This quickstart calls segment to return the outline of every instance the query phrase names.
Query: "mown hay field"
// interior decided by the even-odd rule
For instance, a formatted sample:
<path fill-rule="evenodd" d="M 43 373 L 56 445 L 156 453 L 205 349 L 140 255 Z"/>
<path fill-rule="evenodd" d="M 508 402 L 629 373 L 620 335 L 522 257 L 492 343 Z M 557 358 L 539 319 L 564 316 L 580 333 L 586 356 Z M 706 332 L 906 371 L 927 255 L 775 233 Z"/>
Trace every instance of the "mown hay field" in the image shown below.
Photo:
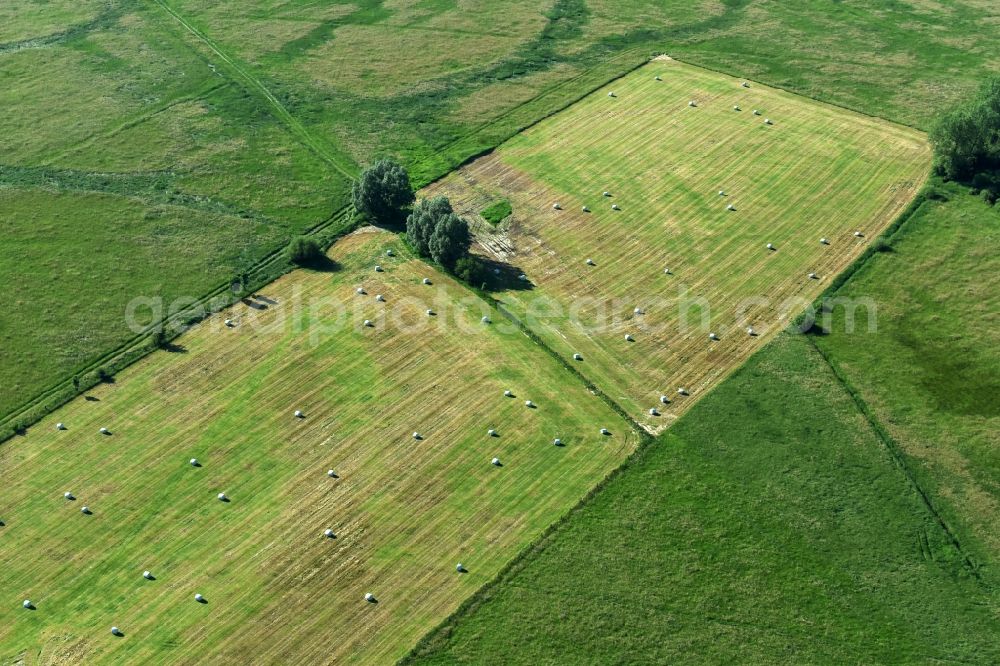
<path fill-rule="evenodd" d="M 504 292 L 502 302 L 567 359 L 579 352 L 578 369 L 653 429 L 662 428 L 791 321 L 902 212 L 926 179 L 932 154 L 922 133 L 786 93 L 661 57 L 423 190 L 423 196 L 448 195 L 459 212 L 477 220 L 478 212 L 502 197 L 512 202 L 513 215 L 497 229 L 479 224 L 480 251 L 523 271 L 526 288 Z M 660 395 L 670 396 L 671 404 L 661 406 Z"/>
<path fill-rule="evenodd" d="M 4 484 L 0 556 L 0 660 L 27 663 L 211 662 L 248 663 L 382 663 L 400 657 L 630 454 L 639 438 L 606 404 L 520 332 L 501 322 L 482 324 L 485 303 L 408 254 L 393 234 L 360 231 L 333 246 L 334 271 L 296 271 L 236 308 L 207 321 L 177 339 L 172 351 L 157 352 L 0 447 Z M 22 599 L 32 600 L 35 610 L 21 609 Z"/>

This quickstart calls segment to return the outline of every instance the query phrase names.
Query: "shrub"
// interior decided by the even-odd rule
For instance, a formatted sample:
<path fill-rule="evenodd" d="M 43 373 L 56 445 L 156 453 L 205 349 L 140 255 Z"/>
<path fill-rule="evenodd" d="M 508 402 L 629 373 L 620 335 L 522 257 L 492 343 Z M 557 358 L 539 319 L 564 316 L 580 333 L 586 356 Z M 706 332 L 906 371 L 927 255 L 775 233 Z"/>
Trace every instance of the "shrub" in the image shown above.
<path fill-rule="evenodd" d="M 382 159 L 363 171 L 353 187 L 353 201 L 355 208 L 377 223 L 388 225 L 396 224 L 402 217 L 403 210 L 413 202 L 415 198 L 407 172 L 403 167 L 389 159 Z"/>
<path fill-rule="evenodd" d="M 167 342 L 166 335 L 162 326 L 154 331 L 151 337 L 151 343 L 153 348 L 161 349 L 167 346 Z"/>
<path fill-rule="evenodd" d="M 316 239 L 308 237 L 300 236 L 292 239 L 286 249 L 286 255 L 289 261 L 300 266 L 305 266 L 314 265 L 323 260 L 325 256 L 321 246 Z"/>
<path fill-rule="evenodd" d="M 881 253 L 890 253 L 894 251 L 890 243 L 884 238 L 880 238 L 874 245 L 874 251 Z"/>
<path fill-rule="evenodd" d="M 510 202 L 505 199 L 496 202 L 481 211 L 481 216 L 489 223 L 494 226 L 513 213 Z"/>
<path fill-rule="evenodd" d="M 481 260 L 473 255 L 469 254 L 458 259 L 455 263 L 453 272 L 456 277 L 473 286 L 478 286 L 487 282 L 488 276 L 486 269 Z"/>
<path fill-rule="evenodd" d="M 449 213 L 438 220 L 428 241 L 428 247 L 431 257 L 438 263 L 450 270 L 454 269 L 458 260 L 467 255 L 471 242 L 471 236 L 466 221 L 454 213 Z"/>

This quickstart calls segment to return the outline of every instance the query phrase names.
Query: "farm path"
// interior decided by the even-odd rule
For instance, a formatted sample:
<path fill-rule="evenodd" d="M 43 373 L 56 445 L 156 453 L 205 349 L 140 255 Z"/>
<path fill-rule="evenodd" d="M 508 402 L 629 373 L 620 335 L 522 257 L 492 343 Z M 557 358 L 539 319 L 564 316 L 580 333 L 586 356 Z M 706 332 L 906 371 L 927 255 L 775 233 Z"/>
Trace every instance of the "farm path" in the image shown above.
<path fill-rule="evenodd" d="M 164 0 L 152 0 L 161 8 L 177 23 L 204 45 L 227 66 L 233 78 L 250 92 L 263 99 L 275 115 L 291 132 L 299 141 L 341 174 L 352 180 L 357 173 L 354 166 L 345 162 L 330 145 L 313 135 L 280 101 L 261 80 L 246 69 L 233 57 L 229 55 L 211 38 L 193 25 Z"/>

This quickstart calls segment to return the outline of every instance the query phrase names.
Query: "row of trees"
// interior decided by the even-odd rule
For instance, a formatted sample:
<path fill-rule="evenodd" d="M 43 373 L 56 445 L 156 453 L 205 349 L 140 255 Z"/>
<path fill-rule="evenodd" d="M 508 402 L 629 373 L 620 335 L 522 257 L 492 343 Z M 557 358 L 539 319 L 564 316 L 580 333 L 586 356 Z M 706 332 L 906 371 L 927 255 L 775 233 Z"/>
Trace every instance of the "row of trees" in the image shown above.
<path fill-rule="evenodd" d="M 974 98 L 940 118 L 931 131 L 930 137 L 935 149 L 935 166 L 938 173 L 948 179 L 963 183 L 981 191 L 984 197 L 993 204 L 1000 195 L 1000 77 L 994 77 L 985 83 Z"/>

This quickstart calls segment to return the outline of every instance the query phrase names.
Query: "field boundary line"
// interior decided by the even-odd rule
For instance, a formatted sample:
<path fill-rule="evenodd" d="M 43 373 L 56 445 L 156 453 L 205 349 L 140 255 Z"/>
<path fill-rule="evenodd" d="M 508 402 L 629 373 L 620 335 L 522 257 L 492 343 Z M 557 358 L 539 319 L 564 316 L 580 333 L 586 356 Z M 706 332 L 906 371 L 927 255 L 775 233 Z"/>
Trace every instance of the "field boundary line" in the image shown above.
<path fill-rule="evenodd" d="M 0 417 L 0 426 L 10 430 L 0 432 L 0 445 L 18 434 L 19 429 L 25 429 L 103 381 L 98 375 L 102 370 L 113 376 L 159 348 L 150 345 L 150 337 L 154 332 L 171 324 L 181 324 L 185 328 L 234 304 L 241 299 L 231 292 L 231 280 L 215 286 L 183 310 L 150 324 L 139 333 L 84 365 L 74 369 L 71 375 L 58 380 Z M 324 245 L 328 246 L 357 227 L 361 223 L 354 217 L 351 205 L 344 205 L 320 222 L 304 230 L 298 235 L 319 237 Z M 251 293 L 262 288 L 294 268 L 284 261 L 284 246 L 270 252 L 243 271 L 251 280 L 244 293 Z M 202 316 L 195 322 L 183 323 L 199 312 Z M 73 385 L 73 376 L 81 380 L 78 388 Z M 339 222 L 343 223 L 330 234 L 326 233 Z M 182 334 L 183 330 L 168 337 L 168 341 Z"/>
<path fill-rule="evenodd" d="M 424 188 L 441 180 L 454 171 L 481 157 L 488 155 L 500 148 L 514 137 L 528 130 L 551 117 L 567 109 L 603 87 L 628 75 L 652 61 L 650 56 L 646 55 L 625 70 L 618 73 L 587 89 L 582 93 L 571 98 L 524 125 L 516 128 L 508 136 L 491 147 L 478 151 L 463 158 L 458 162 L 450 166 L 449 170 L 424 183 L 417 184 L 418 189 Z M 484 131 L 499 124 L 518 111 L 550 94 L 555 94 L 565 86 L 576 82 L 597 68 L 592 68 L 584 70 L 575 76 L 555 83 L 551 86 L 542 90 L 537 94 L 506 111 L 499 116 L 482 124 L 462 135 L 435 147 L 435 151 L 442 152 L 450 150 L 464 141 L 472 141 Z M 615 55 L 610 61 L 615 61 L 631 56 L 636 56 L 644 50 L 640 47 L 636 47 Z"/>
<path fill-rule="evenodd" d="M 317 140 L 299 120 L 293 116 L 274 94 L 256 77 L 247 71 L 232 57 L 227 54 L 210 38 L 191 24 L 164 0 L 152 0 L 159 6 L 187 31 L 206 46 L 235 73 L 237 79 L 242 80 L 244 87 L 262 97 L 271 108 L 277 118 L 284 123 L 301 142 L 350 181 L 354 180 L 356 174 L 354 165 L 344 167 L 338 158 Z"/>
<path fill-rule="evenodd" d="M 920 127 L 881 116 L 842 104 L 824 100 L 808 94 L 800 92 L 761 80 L 735 75 L 727 71 L 707 66 L 696 61 L 670 56 L 671 59 L 684 64 L 696 67 L 732 78 L 740 78 L 767 86 L 767 87 L 810 100 L 819 104 L 864 116 L 876 120 L 884 121 L 897 126 L 910 129 L 926 135 L 928 130 Z"/>

